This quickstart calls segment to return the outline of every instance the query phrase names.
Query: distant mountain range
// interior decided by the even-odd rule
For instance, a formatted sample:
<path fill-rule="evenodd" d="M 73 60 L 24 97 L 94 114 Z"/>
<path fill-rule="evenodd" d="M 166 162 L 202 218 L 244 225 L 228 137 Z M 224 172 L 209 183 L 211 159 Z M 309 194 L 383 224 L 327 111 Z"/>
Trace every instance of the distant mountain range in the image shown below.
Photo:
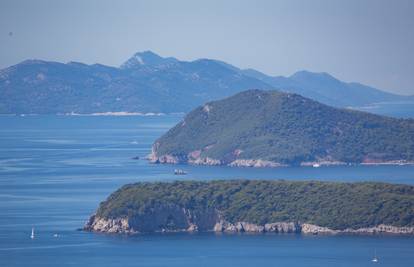
<path fill-rule="evenodd" d="M 210 102 L 193 110 L 183 120 L 161 137 L 154 143 L 150 161 L 157 163 L 180 163 L 258 167 L 275 167 L 287 165 L 305 165 L 360 164 L 401 164 L 414 162 L 414 120 L 393 118 L 352 110 L 334 108 L 296 94 L 273 91 L 248 90 L 222 100 Z"/>
<path fill-rule="evenodd" d="M 0 71 L 0 114 L 19 114 L 26 113 L 45 114 L 68 113 L 127 112 L 155 112 L 159 113 L 186 112 L 203 103 L 229 96 L 248 89 L 274 89 L 296 93 L 329 105 L 339 107 L 353 107 L 384 114 L 400 116 L 414 116 L 414 97 L 391 94 L 362 84 L 341 82 L 328 74 L 300 71 L 289 77 L 276 76 L 272 77 L 252 69 L 243 70 L 219 60 L 201 59 L 189 62 L 170 57 L 164 58 L 150 51 L 146 51 L 135 54 L 118 68 L 98 64 L 88 65 L 76 62 L 62 63 L 37 60 L 27 60 Z"/>

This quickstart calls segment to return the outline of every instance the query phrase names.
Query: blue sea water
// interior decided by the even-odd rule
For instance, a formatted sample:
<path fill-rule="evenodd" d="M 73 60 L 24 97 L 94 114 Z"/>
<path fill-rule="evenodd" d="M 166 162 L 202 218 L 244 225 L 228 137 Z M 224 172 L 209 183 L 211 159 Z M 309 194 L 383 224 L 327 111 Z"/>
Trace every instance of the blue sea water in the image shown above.
<path fill-rule="evenodd" d="M 158 234 L 130 236 L 104 235 L 77 231 L 102 200 L 123 184 L 141 181 L 163 181 L 179 179 L 194 180 L 247 178 L 252 179 L 320 180 L 335 181 L 381 181 L 395 183 L 414 184 L 414 166 L 345 166 L 310 168 L 289 168 L 263 169 L 193 166 L 179 166 L 189 172 L 187 176 L 173 176 L 173 171 L 177 166 L 148 164 L 145 160 L 133 160 L 134 155 L 143 157 L 149 153 L 151 143 L 181 119 L 180 115 L 162 116 L 99 117 L 95 116 L 0 116 L 0 266 L 203 266 L 373 266 L 371 260 L 375 250 L 381 261 L 375 265 L 388 266 L 414 266 L 414 237 L 400 236 L 305 236 L 293 234 L 280 235 L 268 234 L 217 234 L 209 233 L 187 234 Z M 29 239 L 32 226 L 36 235 L 34 240 Z"/>

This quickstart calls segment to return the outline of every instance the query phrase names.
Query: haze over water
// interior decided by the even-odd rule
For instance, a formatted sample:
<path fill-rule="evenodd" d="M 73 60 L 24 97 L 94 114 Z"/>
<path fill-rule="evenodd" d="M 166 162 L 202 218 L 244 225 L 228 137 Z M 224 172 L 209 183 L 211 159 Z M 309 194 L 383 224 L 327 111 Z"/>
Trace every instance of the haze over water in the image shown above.
<path fill-rule="evenodd" d="M 257 169 L 243 168 L 188 166 L 179 166 L 189 172 L 187 176 L 174 176 L 173 171 L 177 166 L 148 164 L 144 159 L 133 160 L 134 155 L 143 157 L 149 153 L 152 142 L 181 119 L 180 115 L 144 117 L 140 116 L 120 117 L 72 116 L 0 116 L 0 183 L 0 266 L 230 266 L 372 266 L 371 258 L 376 249 L 380 266 L 411 266 L 414 261 L 414 238 L 405 236 L 304 236 L 293 234 L 280 235 L 266 234 L 253 235 L 245 234 L 238 235 L 196 234 L 162 234 L 131 236 L 102 235 L 77 231 L 108 195 L 124 184 L 142 181 L 162 181 L 179 179 L 194 180 L 247 178 L 252 179 L 278 179 L 344 181 L 378 181 L 394 183 L 414 184 L 414 166 L 340 166 L 336 167 Z M 35 227 L 35 240 L 30 239 L 31 228 Z"/>

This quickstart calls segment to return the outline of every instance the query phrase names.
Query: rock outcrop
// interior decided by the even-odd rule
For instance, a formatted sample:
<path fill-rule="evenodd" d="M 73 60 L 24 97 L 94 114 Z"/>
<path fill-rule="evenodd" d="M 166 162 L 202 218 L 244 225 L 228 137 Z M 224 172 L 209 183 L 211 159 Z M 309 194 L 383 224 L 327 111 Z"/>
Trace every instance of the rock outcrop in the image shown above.
<path fill-rule="evenodd" d="M 323 227 L 316 225 L 305 223 L 301 225 L 301 232 L 305 234 L 336 234 L 340 232 L 341 231 L 333 230 L 327 227 Z"/>
<path fill-rule="evenodd" d="M 399 227 L 388 225 L 381 224 L 377 226 L 355 229 L 348 228 L 343 230 L 336 230 L 311 224 L 305 224 L 307 223 L 301 225 L 301 232 L 305 234 L 414 234 L 414 227 Z"/>
<path fill-rule="evenodd" d="M 381 224 L 379 225 L 374 227 L 355 229 L 346 229 L 340 232 L 345 233 L 354 233 L 359 234 L 357 233 L 368 234 L 379 234 L 383 233 L 392 234 L 414 234 L 414 227 L 399 227 L 388 225 Z"/>
<path fill-rule="evenodd" d="M 189 159 L 187 162 L 187 163 L 197 165 L 208 165 L 210 166 L 223 165 L 222 161 L 208 157 L 203 158 L 199 157 L 194 159 Z"/>
<path fill-rule="evenodd" d="M 153 147 L 152 153 L 147 156 L 147 158 L 151 163 L 168 164 L 177 164 L 182 163 L 196 165 L 202 165 L 215 166 L 224 165 L 232 167 L 252 167 L 261 168 L 268 167 L 272 168 L 289 166 L 288 165 L 277 162 L 270 161 L 261 159 L 237 159 L 233 161 L 229 162 L 225 162 L 221 160 L 208 157 L 201 157 L 197 150 L 190 153 L 184 157 L 179 157 L 168 154 L 159 156 L 158 157 Z"/>
<path fill-rule="evenodd" d="M 134 231 L 130 228 L 129 221 L 127 218 L 108 219 L 104 218 L 96 217 L 96 215 L 92 215 L 86 224 L 84 228 L 84 230 L 92 231 L 96 232 L 115 233 L 134 233 Z"/>
<path fill-rule="evenodd" d="M 134 233 L 157 232 L 208 231 L 214 228 L 214 226 L 220 217 L 219 213 L 213 209 L 206 209 L 201 212 L 184 208 L 174 205 L 165 205 L 155 207 L 141 214 L 126 218 L 104 218 L 96 215 L 92 215 L 84 227 L 85 230 L 97 232 L 118 233 Z"/>
<path fill-rule="evenodd" d="M 175 216 L 164 214 L 158 214 L 156 217 L 146 221 L 142 218 L 132 218 L 134 219 L 123 218 L 109 219 L 97 217 L 93 214 L 86 224 L 83 230 L 95 232 L 112 233 L 128 234 L 152 232 L 209 232 L 240 233 L 297 233 L 317 235 L 322 234 L 326 235 L 339 234 L 393 234 L 414 235 L 414 227 L 399 227 L 381 224 L 377 226 L 365 228 L 337 230 L 308 223 L 282 222 L 269 223 L 262 225 L 246 222 L 239 222 L 231 223 L 221 218 L 217 211 L 210 211 L 206 214 L 196 214 L 187 209 L 183 209 Z"/>
<path fill-rule="evenodd" d="M 258 159 L 237 159 L 228 164 L 228 166 L 235 167 L 278 167 L 287 166 L 287 165 L 280 163 L 266 160 Z"/>
<path fill-rule="evenodd" d="M 221 220 L 214 225 L 213 231 L 218 232 L 241 232 L 262 233 L 266 232 L 279 233 L 299 233 L 302 227 L 298 223 L 288 222 L 283 222 L 269 223 L 264 225 L 260 225 L 252 223 L 246 222 L 237 222 L 233 224 L 223 220 Z"/>
<path fill-rule="evenodd" d="M 301 231 L 301 225 L 297 223 L 289 222 L 279 222 L 277 223 L 271 223 L 265 224 L 265 230 L 266 232 L 285 233 L 297 233 Z"/>

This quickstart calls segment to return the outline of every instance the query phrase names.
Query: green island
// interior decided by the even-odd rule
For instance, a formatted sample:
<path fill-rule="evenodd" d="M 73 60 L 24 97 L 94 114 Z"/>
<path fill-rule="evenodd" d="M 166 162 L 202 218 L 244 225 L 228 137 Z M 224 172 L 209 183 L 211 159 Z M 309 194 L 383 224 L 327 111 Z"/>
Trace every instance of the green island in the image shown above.
<path fill-rule="evenodd" d="M 414 160 L 414 119 L 400 119 L 376 115 L 364 112 L 331 107 L 298 95 L 273 91 L 249 90 L 225 99 L 208 103 L 193 110 L 184 119 L 155 142 L 149 160 L 155 163 L 180 163 L 258 167 L 276 167 L 290 165 L 302 165 L 313 166 L 339 164 L 412 164 Z"/>
<path fill-rule="evenodd" d="M 350 233 L 373 234 L 377 233 L 414 234 L 414 186 L 371 182 L 350 183 L 310 181 L 262 180 L 215 180 L 211 181 L 141 182 L 124 186 L 109 196 L 107 200 L 101 203 L 95 214 L 91 216 L 84 229 L 90 231 L 112 233 L 173 232 L 180 231 L 250 232 L 301 233 L 323 234 Z"/>

